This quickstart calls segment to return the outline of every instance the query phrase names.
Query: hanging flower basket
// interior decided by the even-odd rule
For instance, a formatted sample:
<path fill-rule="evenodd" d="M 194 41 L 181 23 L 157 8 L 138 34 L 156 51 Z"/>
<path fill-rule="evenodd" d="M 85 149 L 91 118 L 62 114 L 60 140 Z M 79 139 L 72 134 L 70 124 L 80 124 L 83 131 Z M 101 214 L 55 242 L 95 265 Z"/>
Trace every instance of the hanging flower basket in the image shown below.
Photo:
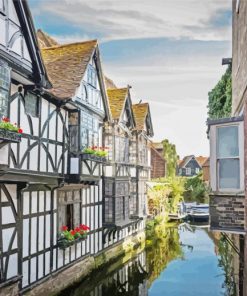
<path fill-rule="evenodd" d="M 87 226 L 83 224 L 81 224 L 81 225 L 75 228 L 76 229 L 69 230 L 67 226 L 62 226 L 61 230 L 63 230 L 59 233 L 59 237 L 57 241 L 57 244 L 60 249 L 65 249 L 73 245 L 86 239 L 87 237 L 87 232 L 88 232 L 90 228 Z"/>

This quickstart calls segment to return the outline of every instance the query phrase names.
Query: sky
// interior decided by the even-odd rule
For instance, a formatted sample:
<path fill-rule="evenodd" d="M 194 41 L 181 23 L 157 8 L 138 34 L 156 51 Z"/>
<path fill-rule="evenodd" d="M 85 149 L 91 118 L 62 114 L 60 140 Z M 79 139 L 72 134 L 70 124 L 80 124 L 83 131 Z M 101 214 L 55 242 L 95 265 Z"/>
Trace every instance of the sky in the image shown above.
<path fill-rule="evenodd" d="M 104 72 L 106 76 L 110 77 L 118 87 L 132 86 L 131 93 L 133 102 L 149 102 L 150 106 L 154 130 L 154 141 L 160 141 L 166 139 L 175 144 L 180 157 L 193 154 L 207 156 L 209 152 L 209 145 L 206 133 L 207 107 L 208 93 L 215 85 L 226 69 L 221 63 L 223 57 L 231 57 L 231 0 L 97 0 L 29 0 L 36 28 L 40 28 L 53 37 L 60 43 L 67 43 L 95 39 L 99 41 Z"/>

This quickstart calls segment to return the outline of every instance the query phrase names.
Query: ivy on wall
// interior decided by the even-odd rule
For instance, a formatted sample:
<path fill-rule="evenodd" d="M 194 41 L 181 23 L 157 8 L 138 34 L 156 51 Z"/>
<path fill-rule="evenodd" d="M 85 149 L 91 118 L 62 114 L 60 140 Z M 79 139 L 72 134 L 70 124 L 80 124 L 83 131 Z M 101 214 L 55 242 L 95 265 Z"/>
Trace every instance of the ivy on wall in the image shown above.
<path fill-rule="evenodd" d="M 176 146 L 173 144 L 169 142 L 170 141 L 166 139 L 162 141 L 164 154 L 163 156 L 166 161 L 166 176 L 169 177 L 174 177 L 176 174 L 177 163 L 178 157 L 176 150 Z"/>
<path fill-rule="evenodd" d="M 232 98 L 232 75 L 231 66 L 228 66 L 227 70 L 226 71 L 214 88 L 208 93 L 208 117 L 211 119 L 217 119 L 221 118 L 230 117 L 231 116 Z"/>

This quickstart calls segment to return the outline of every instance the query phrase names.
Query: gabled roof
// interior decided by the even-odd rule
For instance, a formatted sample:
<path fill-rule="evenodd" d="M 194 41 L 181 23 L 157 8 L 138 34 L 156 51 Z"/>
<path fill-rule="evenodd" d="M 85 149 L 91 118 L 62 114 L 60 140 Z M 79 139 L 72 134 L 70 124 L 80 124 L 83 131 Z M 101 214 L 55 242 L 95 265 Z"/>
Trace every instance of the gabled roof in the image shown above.
<path fill-rule="evenodd" d="M 193 155 L 188 155 L 190 156 L 185 156 L 181 161 L 180 160 L 178 164 L 179 168 L 181 168 L 185 166 L 186 166 L 187 163 L 193 158 L 195 159 L 200 167 L 202 167 L 203 163 L 207 160 L 207 157 L 203 157 L 203 156 L 196 157 Z"/>
<path fill-rule="evenodd" d="M 68 99 L 73 97 L 75 93 L 76 88 L 79 86 L 87 68 L 89 62 L 97 46 L 97 40 L 93 40 L 89 41 L 50 47 L 42 49 L 42 54 L 49 78 L 53 86 L 53 87 L 50 91 L 53 95 L 61 99 Z"/>
<path fill-rule="evenodd" d="M 164 148 L 162 142 L 154 142 L 152 143 L 155 149 L 163 149 Z"/>
<path fill-rule="evenodd" d="M 207 158 L 206 159 L 202 165 L 202 167 L 210 166 L 210 158 L 209 157 Z"/>
<path fill-rule="evenodd" d="M 145 124 L 147 127 L 147 134 L 151 136 L 153 135 L 153 130 L 152 126 L 150 110 L 149 105 L 148 103 L 138 103 L 140 104 L 136 104 L 132 105 L 132 107 L 136 123 L 136 129 L 139 130 L 145 130 Z"/>
<path fill-rule="evenodd" d="M 59 45 L 59 43 L 57 41 L 47 34 L 40 29 L 37 30 L 37 35 L 38 41 L 40 48 L 52 47 L 53 46 Z"/>
<path fill-rule="evenodd" d="M 195 158 L 201 167 L 202 167 L 202 166 L 208 158 L 209 157 L 198 156 L 200 157 L 197 157 Z"/>
<path fill-rule="evenodd" d="M 180 169 L 181 168 L 185 166 L 194 156 L 195 155 L 188 155 L 190 156 L 185 156 L 181 161 L 180 160 L 178 165 Z"/>
<path fill-rule="evenodd" d="M 113 89 L 107 89 L 107 91 L 112 118 L 115 120 L 119 120 L 122 113 L 122 111 L 125 105 L 126 100 L 128 96 L 129 89 L 127 88 L 115 88 Z"/>

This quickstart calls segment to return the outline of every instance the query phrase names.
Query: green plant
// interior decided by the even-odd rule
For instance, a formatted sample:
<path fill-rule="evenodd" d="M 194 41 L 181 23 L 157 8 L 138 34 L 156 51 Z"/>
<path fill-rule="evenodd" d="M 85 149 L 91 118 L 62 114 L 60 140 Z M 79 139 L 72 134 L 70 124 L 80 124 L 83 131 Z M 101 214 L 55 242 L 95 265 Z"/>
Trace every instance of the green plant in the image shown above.
<path fill-rule="evenodd" d="M 90 147 L 84 148 L 83 153 L 88 154 L 96 155 L 97 156 L 101 157 L 105 157 L 109 154 L 108 153 L 106 150 L 109 148 L 105 147 L 101 147 L 94 146 Z"/>
<path fill-rule="evenodd" d="M 217 119 L 231 116 L 232 98 L 232 71 L 231 66 L 229 66 L 224 74 L 216 85 L 208 94 L 208 115 L 210 119 Z"/>
<path fill-rule="evenodd" d="M 186 201 L 195 201 L 200 203 L 204 202 L 208 202 L 208 188 L 202 178 L 202 172 L 197 175 L 193 177 L 189 178 L 186 178 L 185 184 L 185 188 L 184 197 Z"/>
<path fill-rule="evenodd" d="M 23 132 L 22 129 L 17 126 L 17 124 L 12 124 L 9 119 L 10 118 L 5 117 L 4 116 L 0 122 L 0 128 L 3 129 L 19 133 L 21 134 Z"/>
<path fill-rule="evenodd" d="M 94 150 L 90 147 L 85 148 L 83 149 L 83 153 L 88 154 L 95 154 L 95 150 Z"/>

